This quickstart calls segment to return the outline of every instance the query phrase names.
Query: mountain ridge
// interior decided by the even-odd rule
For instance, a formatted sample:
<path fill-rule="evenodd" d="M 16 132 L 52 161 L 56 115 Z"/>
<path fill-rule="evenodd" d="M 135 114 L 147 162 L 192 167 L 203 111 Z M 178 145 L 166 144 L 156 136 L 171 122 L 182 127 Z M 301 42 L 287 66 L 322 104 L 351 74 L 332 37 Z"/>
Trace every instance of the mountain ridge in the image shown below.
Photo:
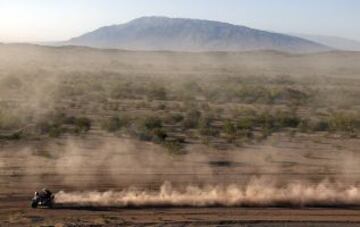
<path fill-rule="evenodd" d="M 235 25 L 228 23 L 208 20 L 152 16 L 138 18 L 124 24 L 105 26 L 66 41 L 64 44 L 69 45 L 76 45 L 110 49 L 141 50 L 157 51 L 158 50 L 199 52 L 210 51 L 244 51 L 267 50 L 274 50 L 286 52 L 305 53 L 330 51 L 332 49 L 324 45 L 293 36 L 259 30 L 239 25 Z"/>

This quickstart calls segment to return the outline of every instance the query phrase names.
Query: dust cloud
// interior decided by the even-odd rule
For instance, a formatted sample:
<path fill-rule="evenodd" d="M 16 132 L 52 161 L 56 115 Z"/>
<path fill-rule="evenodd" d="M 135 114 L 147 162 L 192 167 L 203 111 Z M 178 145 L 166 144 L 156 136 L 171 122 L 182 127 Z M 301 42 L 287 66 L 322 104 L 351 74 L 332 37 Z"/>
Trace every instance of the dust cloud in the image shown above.
<path fill-rule="evenodd" d="M 229 207 L 299 207 L 349 206 L 356 206 L 360 205 L 360 190 L 359 185 L 344 185 L 340 183 L 333 183 L 326 181 L 316 184 L 309 184 L 302 182 L 294 183 L 283 186 L 270 185 L 260 178 L 255 178 L 245 185 L 213 186 L 206 186 L 202 187 L 189 185 L 182 189 L 178 189 L 168 182 L 164 183 L 159 190 L 152 191 L 148 190 L 140 190 L 133 188 L 124 189 L 123 191 L 89 192 L 72 192 L 70 193 L 62 191 L 56 194 L 56 203 L 64 206 L 125 207 L 177 207 L 181 206 L 198 207 L 220 206 Z"/>
<path fill-rule="evenodd" d="M 274 141 L 262 142 L 256 145 L 250 143 L 238 144 L 238 148 L 229 147 L 235 150 L 218 150 L 210 145 L 228 145 L 226 140 L 207 145 L 198 145 L 208 142 L 189 130 L 188 135 L 174 123 L 168 127 L 170 135 L 189 137 L 186 146 L 187 155 L 175 156 L 158 144 L 135 141 L 127 133 L 119 132 L 120 136 L 107 133 L 102 128 L 103 120 L 119 114 L 144 115 L 148 113 L 160 113 L 167 117 L 170 112 L 176 113 L 187 111 L 187 102 L 205 99 L 213 104 L 213 112 L 224 110 L 222 121 L 231 118 L 232 110 L 225 105 L 232 105 L 229 99 L 212 100 L 209 94 L 222 95 L 224 89 L 220 89 L 222 85 L 239 90 L 255 84 L 271 90 L 277 86 L 288 86 L 275 81 L 284 75 L 294 87 L 304 86 L 316 90 L 344 83 L 344 78 L 351 78 L 359 72 L 359 55 L 353 54 L 346 58 L 340 53 L 325 54 L 320 56 L 290 56 L 273 52 L 255 53 L 157 53 L 95 50 L 87 48 L 49 48 L 33 46 L 7 46 L 0 49 L 0 101 L 4 135 L 22 131 L 25 137 L 1 144 L 0 161 L 1 173 L 9 187 L 31 191 L 45 186 L 55 191 L 69 189 L 56 194 L 57 204 L 81 206 L 116 206 L 123 207 L 138 206 L 282 206 L 326 206 L 359 205 L 360 201 L 359 184 L 344 184 L 341 178 L 336 182 L 318 180 L 319 177 L 337 174 L 344 178 L 357 177 L 360 156 L 348 148 L 340 149 L 334 141 L 321 136 L 319 142 L 310 142 L 318 138 L 306 137 L 296 142 L 283 142 L 285 136 L 279 137 L 277 145 Z M 340 101 L 328 99 L 335 102 L 349 101 L 351 108 L 359 103 L 349 97 L 357 97 L 358 88 L 353 86 L 356 80 L 343 84 L 351 88 L 352 93 L 327 92 L 326 99 L 320 99 L 321 107 L 316 99 L 301 112 L 310 115 L 332 102 L 326 103 L 329 95 L 344 97 Z M 93 123 L 93 130 L 87 134 L 76 134 L 72 124 L 57 125 L 55 114 L 64 113 L 70 117 L 88 117 Z M 154 110 L 152 105 L 164 103 L 157 100 L 150 101 L 147 88 L 155 83 L 170 92 L 167 102 L 166 110 Z M 183 83 L 191 81 L 198 82 L 205 91 L 198 97 L 196 91 L 188 97 L 179 95 L 187 91 Z M 125 88 L 133 83 L 131 88 L 124 96 L 116 97 L 112 93 Z M 316 178 L 317 182 L 306 181 L 288 182 L 295 177 Z M 52 138 L 49 131 L 64 129 L 68 132 Z M 252 105 L 260 114 L 264 104 L 260 102 Z M 355 140 L 350 144 L 343 140 L 342 144 L 347 144 L 351 147 L 359 147 Z M 275 179 L 252 178 L 263 175 L 272 175 Z M 327 84 L 329 76 L 334 76 L 332 85 Z M 248 105 L 248 101 L 239 99 L 239 104 Z M 171 130 L 175 126 L 181 130 Z"/>

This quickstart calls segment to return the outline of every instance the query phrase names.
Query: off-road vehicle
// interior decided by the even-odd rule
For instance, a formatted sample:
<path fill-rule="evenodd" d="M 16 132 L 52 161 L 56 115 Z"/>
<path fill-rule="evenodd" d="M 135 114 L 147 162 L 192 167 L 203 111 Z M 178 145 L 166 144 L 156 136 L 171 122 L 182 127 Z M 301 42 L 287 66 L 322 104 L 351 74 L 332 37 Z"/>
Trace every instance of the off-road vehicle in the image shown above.
<path fill-rule="evenodd" d="M 43 189 L 39 192 L 35 192 L 33 199 L 31 204 L 32 208 L 52 208 L 53 206 L 54 200 L 54 196 L 50 190 L 46 189 Z"/>

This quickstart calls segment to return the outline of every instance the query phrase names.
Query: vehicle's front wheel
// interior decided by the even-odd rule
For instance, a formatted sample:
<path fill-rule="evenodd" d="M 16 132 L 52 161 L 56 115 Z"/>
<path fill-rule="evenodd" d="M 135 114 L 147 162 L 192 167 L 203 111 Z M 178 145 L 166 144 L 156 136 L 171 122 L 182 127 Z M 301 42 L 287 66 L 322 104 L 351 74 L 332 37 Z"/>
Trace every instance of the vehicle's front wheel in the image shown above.
<path fill-rule="evenodd" d="M 36 201 L 32 201 L 31 207 L 33 208 L 37 208 L 38 204 L 38 202 Z"/>

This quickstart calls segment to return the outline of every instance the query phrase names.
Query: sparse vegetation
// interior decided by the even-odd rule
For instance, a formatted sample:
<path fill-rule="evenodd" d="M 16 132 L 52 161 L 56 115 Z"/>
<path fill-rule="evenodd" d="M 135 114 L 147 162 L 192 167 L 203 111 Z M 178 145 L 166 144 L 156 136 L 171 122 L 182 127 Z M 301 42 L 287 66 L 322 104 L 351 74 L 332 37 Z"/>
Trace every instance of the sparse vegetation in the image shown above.
<path fill-rule="evenodd" d="M 29 65 L 24 66 L 22 73 L 9 69 L 7 73 L 0 73 L 0 139 L 26 139 L 46 137 L 60 137 L 65 134 L 85 135 L 94 129 L 159 144 L 174 150 L 179 146 L 187 148 L 185 141 L 210 145 L 219 144 L 223 147 L 251 142 L 259 142 L 276 133 L 286 132 L 290 136 L 296 136 L 298 132 L 311 134 L 322 133 L 356 136 L 360 130 L 360 103 L 357 98 L 360 94 L 360 81 L 352 75 L 360 70 L 356 65 L 350 65 L 353 70 L 351 75 L 336 66 L 331 70 L 321 76 L 312 76 L 312 72 L 322 72 L 322 68 L 304 69 L 305 63 L 300 60 L 307 56 L 298 57 L 295 66 L 292 58 L 273 56 L 272 65 L 261 71 L 251 64 L 244 67 L 242 61 L 261 62 L 260 57 L 243 54 L 224 55 L 229 65 L 225 68 L 220 64 L 223 60 L 211 61 L 209 57 L 217 57 L 216 53 L 206 56 L 189 54 L 186 58 L 177 52 L 167 56 L 177 60 L 170 61 L 166 71 L 160 63 L 163 57 L 160 53 L 150 64 L 145 64 L 149 59 L 135 53 L 138 61 L 134 62 L 127 57 L 115 58 L 109 55 L 109 59 L 114 59 L 110 72 L 105 70 L 110 62 L 94 52 L 94 64 L 88 65 L 89 59 L 75 58 L 59 76 L 56 68 L 64 65 L 60 57 L 60 62 L 54 62 L 51 58 L 34 60 L 47 67 L 34 68 Z M 59 52 L 59 56 L 70 57 L 64 49 Z M 291 70 L 283 66 L 287 64 L 292 65 Z M 0 66 L 6 67 L 6 63 L 0 62 Z M 128 54 L 119 52 L 115 56 Z"/>
<path fill-rule="evenodd" d="M 53 115 L 51 114 L 41 121 L 37 123 L 36 127 L 37 127 L 42 135 L 48 135 L 51 137 L 58 137 L 65 133 L 73 133 L 77 134 L 84 133 L 88 132 L 91 128 L 92 123 L 90 119 L 86 117 L 81 117 L 67 116 L 67 115 L 63 113 L 58 113 L 60 114 L 55 114 Z"/>
<path fill-rule="evenodd" d="M 127 127 L 130 125 L 131 121 L 130 117 L 125 115 L 120 115 L 122 116 L 117 115 L 105 120 L 102 123 L 102 128 L 107 131 L 110 132 L 115 132 L 120 130 L 125 127 Z"/>

